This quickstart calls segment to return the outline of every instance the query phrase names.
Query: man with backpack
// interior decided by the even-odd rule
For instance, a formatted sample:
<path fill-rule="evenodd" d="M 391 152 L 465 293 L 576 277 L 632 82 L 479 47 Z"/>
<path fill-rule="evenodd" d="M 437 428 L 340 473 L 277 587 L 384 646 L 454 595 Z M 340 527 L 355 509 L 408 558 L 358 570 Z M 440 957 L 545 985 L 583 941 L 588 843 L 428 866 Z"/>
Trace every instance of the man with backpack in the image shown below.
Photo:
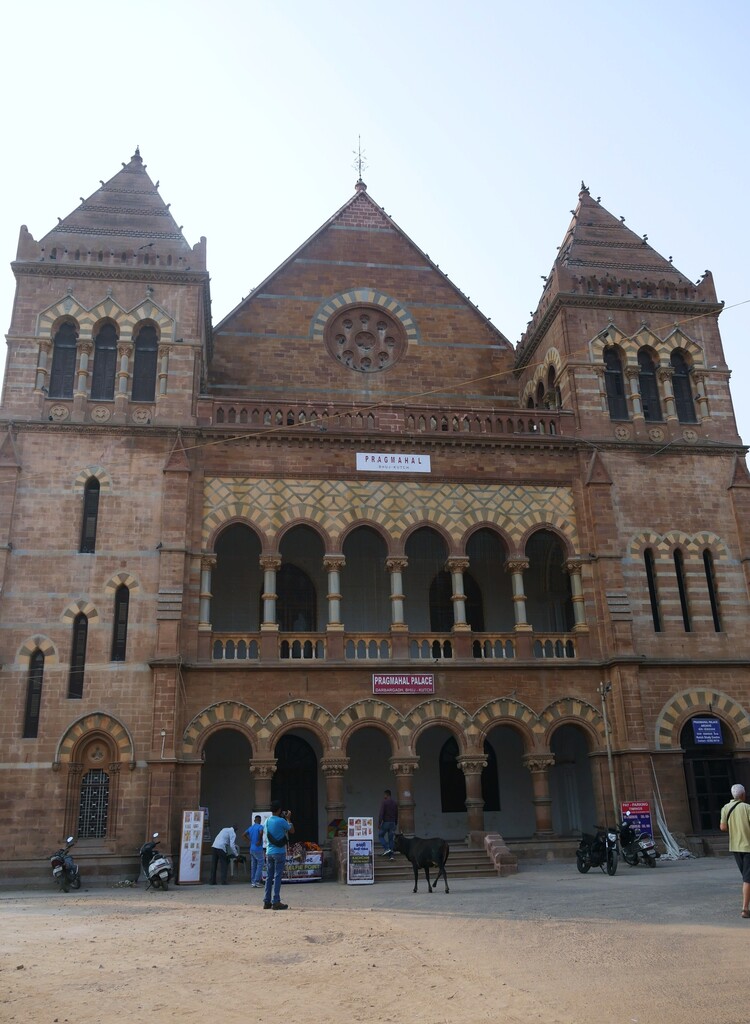
<path fill-rule="evenodd" d="M 286 860 L 286 852 L 288 841 L 288 835 L 294 833 L 294 827 L 291 821 L 291 811 L 287 810 L 282 812 L 280 800 L 273 800 L 271 806 L 271 815 L 266 822 L 267 851 L 266 856 L 267 875 L 264 896 L 264 909 L 281 910 L 288 910 L 288 905 L 280 901 L 280 887 Z"/>
<path fill-rule="evenodd" d="M 743 903 L 741 917 L 746 919 L 750 918 L 750 806 L 746 801 L 745 788 L 740 784 L 736 784 L 731 787 L 732 800 L 721 809 L 720 830 L 729 832 L 729 849 L 733 854 L 743 879 L 742 892 Z"/>

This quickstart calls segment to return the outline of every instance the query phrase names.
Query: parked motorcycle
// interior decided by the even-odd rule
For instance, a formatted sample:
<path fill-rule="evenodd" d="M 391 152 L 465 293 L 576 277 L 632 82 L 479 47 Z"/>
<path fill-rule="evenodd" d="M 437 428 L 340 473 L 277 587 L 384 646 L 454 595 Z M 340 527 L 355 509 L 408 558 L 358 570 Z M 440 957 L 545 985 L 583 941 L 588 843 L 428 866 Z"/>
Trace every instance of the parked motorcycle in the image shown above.
<path fill-rule="evenodd" d="M 148 881 L 146 889 L 150 888 L 167 890 L 169 881 L 173 876 L 172 864 L 170 858 L 157 849 L 159 833 L 155 832 L 152 836 L 152 840 L 144 844 L 139 851 L 141 866 Z"/>
<path fill-rule="evenodd" d="M 649 867 L 655 867 L 658 854 L 654 840 L 650 833 L 640 831 L 635 820 L 630 819 L 628 812 L 619 826 L 620 843 L 624 860 L 631 866 L 637 866 L 640 860 Z"/>
<path fill-rule="evenodd" d="M 619 857 L 617 843 L 617 832 L 613 829 L 598 826 L 595 834 L 582 833 L 582 837 L 576 855 L 577 867 L 580 873 L 587 873 L 591 867 L 600 867 L 602 871 L 612 876 L 616 873 Z"/>
<path fill-rule="evenodd" d="M 74 844 L 74 837 L 70 836 L 66 840 L 66 846 L 59 849 L 49 858 L 54 879 L 62 891 L 67 893 L 71 888 L 77 890 L 81 888 L 81 879 L 79 869 L 68 852 Z"/>

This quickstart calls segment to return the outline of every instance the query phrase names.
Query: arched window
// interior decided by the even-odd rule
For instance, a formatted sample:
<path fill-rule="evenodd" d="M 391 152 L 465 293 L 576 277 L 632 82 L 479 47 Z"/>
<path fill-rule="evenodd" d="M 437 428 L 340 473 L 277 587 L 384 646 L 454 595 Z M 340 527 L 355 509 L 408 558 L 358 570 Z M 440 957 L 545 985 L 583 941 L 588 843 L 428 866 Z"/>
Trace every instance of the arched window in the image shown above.
<path fill-rule="evenodd" d="M 430 627 L 430 632 L 448 632 L 453 629 L 454 621 L 452 594 L 452 584 L 450 572 L 442 571 L 435 576 L 430 585 L 429 593 Z"/>
<path fill-rule="evenodd" d="M 36 738 L 38 734 L 44 667 L 44 653 L 38 649 L 33 652 L 30 659 L 27 683 L 27 693 L 24 722 L 23 738 Z"/>
<path fill-rule="evenodd" d="M 132 401 L 149 402 L 154 400 L 156 383 L 158 344 L 156 329 L 151 325 L 146 324 L 142 327 L 135 340 L 134 368 L 133 372 L 132 395 Z"/>
<path fill-rule="evenodd" d="M 110 782 L 108 773 L 102 768 L 90 768 L 83 776 L 81 784 L 77 833 L 78 839 L 99 839 L 106 837 L 109 808 L 109 794 Z"/>
<path fill-rule="evenodd" d="M 114 604 L 114 619 L 111 661 L 125 661 L 126 655 L 129 602 L 129 588 L 123 583 L 116 590 Z"/>
<path fill-rule="evenodd" d="M 645 348 L 641 348 L 638 353 L 639 377 L 639 385 L 644 417 L 646 421 L 662 421 L 662 416 L 656 374 L 656 366 L 650 354 Z"/>
<path fill-rule="evenodd" d="M 545 408 L 545 398 L 546 390 L 543 382 L 540 381 L 537 387 L 536 396 L 536 400 L 535 404 L 537 408 Z"/>
<path fill-rule="evenodd" d="M 317 606 L 315 586 L 306 572 L 294 564 L 284 562 L 278 571 L 276 584 L 277 592 L 277 620 L 280 632 L 309 632 L 317 630 Z"/>
<path fill-rule="evenodd" d="M 53 344 L 53 354 L 49 386 L 49 398 L 72 398 L 73 394 L 77 352 L 77 345 L 76 330 L 73 324 L 66 322 L 60 326 L 55 336 Z"/>
<path fill-rule="evenodd" d="M 110 400 L 114 398 L 115 378 L 117 362 L 117 332 L 113 323 L 105 322 L 101 328 L 95 340 L 94 353 L 94 361 L 91 390 L 91 399 L 96 400 Z"/>
<path fill-rule="evenodd" d="M 652 549 L 646 549 L 644 553 L 644 560 L 653 624 L 655 632 L 661 632 L 662 630 L 660 609 L 656 579 L 654 555 Z"/>
<path fill-rule="evenodd" d="M 687 633 L 691 631 L 691 625 L 687 591 L 687 587 L 684 566 L 684 557 L 681 550 L 676 549 L 673 556 L 679 596 L 684 629 Z"/>
<path fill-rule="evenodd" d="M 529 539 L 526 545 L 526 554 L 530 566 L 524 574 L 524 582 L 528 620 L 534 631 L 570 632 L 574 624 L 572 594 L 570 578 L 564 569 L 565 551 L 561 542 L 555 534 L 546 530 L 538 530 Z"/>
<path fill-rule="evenodd" d="M 673 369 L 672 384 L 677 415 L 680 422 L 692 423 L 697 422 L 689 373 L 690 369 L 682 352 L 674 349 L 670 357 L 670 362 Z"/>
<path fill-rule="evenodd" d="M 605 368 L 605 386 L 610 419 L 629 419 L 625 390 L 624 378 L 620 353 L 613 347 L 609 346 L 604 349 L 603 356 Z"/>
<path fill-rule="evenodd" d="M 79 699 L 83 697 L 84 672 L 87 642 L 88 620 L 85 614 L 79 613 L 74 620 L 73 629 L 70 668 L 68 690 L 68 698 Z"/>
<path fill-rule="evenodd" d="M 719 609 L 714 563 L 712 553 L 706 548 L 703 553 L 703 558 L 705 574 L 712 614 L 714 628 L 717 633 L 722 631 Z"/>
<path fill-rule="evenodd" d="M 100 484 L 98 479 L 92 477 L 87 480 L 84 490 L 83 513 L 80 543 L 79 552 L 84 553 L 95 553 L 100 491 Z"/>

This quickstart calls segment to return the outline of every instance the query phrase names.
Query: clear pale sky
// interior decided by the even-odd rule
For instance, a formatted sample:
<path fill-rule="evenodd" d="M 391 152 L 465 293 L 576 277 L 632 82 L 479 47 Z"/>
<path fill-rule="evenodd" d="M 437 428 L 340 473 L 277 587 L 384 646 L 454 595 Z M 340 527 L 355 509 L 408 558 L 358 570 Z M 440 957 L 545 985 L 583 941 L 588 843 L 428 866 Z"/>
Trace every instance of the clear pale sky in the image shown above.
<path fill-rule="evenodd" d="M 576 204 L 581 179 L 602 203 L 694 281 L 710 268 L 725 309 L 720 322 L 741 435 L 750 442 L 750 361 L 746 358 L 750 311 L 746 250 L 750 235 L 750 207 L 747 194 L 750 7 L 744 0 L 661 4 L 639 0 L 627 4 L 432 0 L 368 3 L 332 1 L 133 0 L 121 5 L 94 2 L 7 4 L 0 18 L 0 87 L 3 99 L 2 203 L 0 215 L 0 324 L 9 326 L 14 283 L 10 268 L 22 222 L 38 240 L 128 161 L 136 146 L 190 244 L 206 235 L 216 324 L 353 194 L 354 152 L 361 135 L 369 194 L 515 344 L 524 330 Z"/>

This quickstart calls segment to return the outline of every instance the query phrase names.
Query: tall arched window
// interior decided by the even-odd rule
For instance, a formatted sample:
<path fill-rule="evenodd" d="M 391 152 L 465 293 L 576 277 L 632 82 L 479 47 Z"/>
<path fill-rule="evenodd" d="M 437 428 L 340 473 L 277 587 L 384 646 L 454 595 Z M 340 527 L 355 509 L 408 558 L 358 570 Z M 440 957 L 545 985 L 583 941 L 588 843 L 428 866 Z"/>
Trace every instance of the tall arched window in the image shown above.
<path fill-rule="evenodd" d="M 132 401 L 150 402 L 154 400 L 155 392 L 157 368 L 158 342 L 156 330 L 153 326 L 147 324 L 142 327 L 135 340 L 135 347 L 132 392 Z"/>
<path fill-rule="evenodd" d="M 111 661 L 124 661 L 126 657 L 129 602 L 129 588 L 123 583 L 116 590 L 114 604 L 114 617 Z"/>
<path fill-rule="evenodd" d="M 277 601 L 277 620 L 280 632 L 309 632 L 317 630 L 317 604 L 315 587 L 313 582 L 304 570 L 290 563 L 283 563 L 277 574 L 276 587 L 278 596 Z"/>
<path fill-rule="evenodd" d="M 79 839 L 97 839 L 106 837 L 109 809 L 109 794 L 110 782 L 108 773 L 103 768 L 91 768 L 82 776 L 80 795 L 77 834 Z"/>
<path fill-rule="evenodd" d="M 639 385 L 644 417 L 646 421 L 662 421 L 662 416 L 656 373 L 656 366 L 650 354 L 645 348 L 641 348 L 638 353 L 639 377 Z"/>
<path fill-rule="evenodd" d="M 68 691 L 68 698 L 79 699 L 83 696 L 84 673 L 87 641 L 88 621 L 86 614 L 80 613 L 74 618 Z"/>
<path fill-rule="evenodd" d="M 53 354 L 49 386 L 49 398 L 72 398 L 74 386 L 77 351 L 77 340 L 75 326 L 69 322 L 64 322 L 59 328 L 55 335 L 53 343 Z"/>
<path fill-rule="evenodd" d="M 44 667 L 44 653 L 38 649 L 33 652 L 30 659 L 27 683 L 27 693 L 24 722 L 23 738 L 36 738 L 38 734 Z"/>
<path fill-rule="evenodd" d="M 672 384 L 677 415 L 680 422 L 692 423 L 697 422 L 689 373 L 690 369 L 682 352 L 674 349 L 670 356 L 670 362 L 673 369 Z"/>
<path fill-rule="evenodd" d="M 713 557 L 709 549 L 704 549 L 703 556 L 704 568 L 712 615 L 714 628 L 716 632 L 721 632 L 721 624 L 716 583 L 715 571 Z"/>
<path fill-rule="evenodd" d="M 655 568 L 655 561 L 652 549 L 646 549 L 644 553 L 644 560 L 654 631 L 661 632 L 662 628 L 661 617 L 657 586 Z"/>
<path fill-rule="evenodd" d="M 605 368 L 605 386 L 610 419 L 629 419 L 621 357 L 617 349 L 611 346 L 604 348 L 603 357 Z"/>
<path fill-rule="evenodd" d="M 84 489 L 83 514 L 79 552 L 84 553 L 94 553 L 96 548 L 96 539 L 98 519 L 98 511 L 100 492 L 100 484 L 98 478 L 92 477 L 87 480 Z"/>
<path fill-rule="evenodd" d="M 691 624 L 687 590 L 687 586 L 684 567 L 684 557 L 681 550 L 676 549 L 673 556 L 679 596 L 684 629 L 687 633 L 691 631 Z"/>
<path fill-rule="evenodd" d="M 91 390 L 91 398 L 95 400 L 110 400 L 114 398 L 115 378 L 117 363 L 117 332 L 115 326 L 110 322 L 104 322 L 95 340 L 94 353 L 94 361 Z"/>
<path fill-rule="evenodd" d="M 561 541 L 551 531 L 538 530 L 529 539 L 526 545 L 526 554 L 530 566 L 524 574 L 524 582 L 528 620 L 534 631 L 568 632 L 572 630 L 574 623 L 573 605 L 570 578 L 563 568 L 566 555 Z"/>

